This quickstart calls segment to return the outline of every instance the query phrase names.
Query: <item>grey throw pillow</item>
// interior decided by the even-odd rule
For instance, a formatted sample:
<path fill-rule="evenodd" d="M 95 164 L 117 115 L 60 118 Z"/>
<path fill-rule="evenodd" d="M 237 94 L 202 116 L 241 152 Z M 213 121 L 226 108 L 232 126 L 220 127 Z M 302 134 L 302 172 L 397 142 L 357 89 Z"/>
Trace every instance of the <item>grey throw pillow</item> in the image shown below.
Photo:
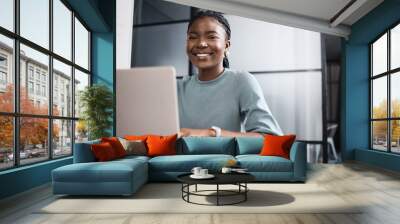
<path fill-rule="evenodd" d="M 120 141 L 122 145 L 126 151 L 127 155 L 135 155 L 146 156 L 147 154 L 147 149 L 144 142 L 140 140 L 127 140 L 123 138 L 119 138 Z"/>

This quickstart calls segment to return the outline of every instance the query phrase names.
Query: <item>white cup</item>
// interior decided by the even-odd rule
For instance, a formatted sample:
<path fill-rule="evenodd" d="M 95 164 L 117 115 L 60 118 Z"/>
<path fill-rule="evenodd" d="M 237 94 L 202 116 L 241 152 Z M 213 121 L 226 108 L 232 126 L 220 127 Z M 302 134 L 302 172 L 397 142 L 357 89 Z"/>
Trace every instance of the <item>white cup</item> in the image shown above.
<path fill-rule="evenodd" d="M 229 173 L 233 170 L 231 168 L 227 167 L 222 167 L 222 168 L 221 172 L 224 173 Z"/>
<path fill-rule="evenodd" d="M 200 176 L 207 176 L 208 174 L 208 169 L 201 169 L 200 172 Z"/>
<path fill-rule="evenodd" d="M 192 168 L 191 172 L 195 175 L 199 176 L 200 175 L 201 175 L 200 171 L 202 170 L 202 167 L 196 167 Z"/>

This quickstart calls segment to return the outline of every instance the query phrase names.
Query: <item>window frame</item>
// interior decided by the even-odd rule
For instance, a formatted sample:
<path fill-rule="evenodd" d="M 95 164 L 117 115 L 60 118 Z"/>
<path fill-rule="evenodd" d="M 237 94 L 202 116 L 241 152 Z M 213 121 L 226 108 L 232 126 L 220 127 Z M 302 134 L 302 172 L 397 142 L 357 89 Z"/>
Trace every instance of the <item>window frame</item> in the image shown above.
<path fill-rule="evenodd" d="M 14 108 L 13 112 L 4 112 L 0 111 L 0 116 L 8 117 L 12 117 L 13 121 L 13 166 L 0 168 L 0 172 L 17 168 L 73 156 L 75 139 L 75 123 L 80 119 L 75 114 L 74 107 L 71 108 L 72 112 L 69 116 L 59 116 L 53 115 L 53 99 L 54 95 L 53 88 L 53 59 L 63 63 L 71 67 L 71 83 L 75 83 L 75 69 L 87 74 L 89 78 L 88 86 L 92 86 L 92 63 L 91 58 L 92 42 L 91 44 L 92 31 L 80 16 L 72 8 L 65 0 L 59 0 L 71 13 L 70 24 L 71 22 L 71 59 L 67 59 L 53 51 L 53 34 L 54 30 L 53 26 L 54 22 L 53 11 L 53 0 L 48 0 L 49 8 L 49 45 L 48 49 L 25 38 L 20 35 L 20 0 L 13 0 L 14 18 L 14 30 L 12 31 L 0 26 L 0 35 L 12 39 L 13 43 L 13 48 L 12 73 L 14 80 L 14 100 Z M 46 81 L 45 94 L 48 98 L 47 100 L 49 109 L 46 115 L 21 113 L 20 110 L 20 65 L 21 63 L 20 48 L 21 43 L 22 44 L 48 56 L 49 60 Z M 48 123 L 47 147 L 48 155 L 41 160 L 36 162 L 21 164 L 20 153 L 20 118 L 46 118 Z M 71 121 L 71 153 L 67 155 L 57 156 L 53 155 L 55 147 L 53 145 L 53 122 L 57 120 L 62 120 Z M 76 17 L 88 32 L 88 70 L 75 63 L 75 27 L 74 23 Z M 39 76 L 39 80 L 36 79 L 37 68 L 33 67 L 33 80 L 30 76 L 30 71 L 31 65 L 27 64 L 26 82 L 31 81 L 34 83 L 34 92 L 36 92 L 35 85 L 40 83 L 42 89 L 42 69 L 40 69 Z M 75 101 L 75 89 L 73 84 L 70 90 L 72 94 L 71 104 L 74 105 Z M 41 89 L 38 97 L 43 97 Z"/>
<path fill-rule="evenodd" d="M 400 21 L 393 24 L 382 33 L 380 34 L 368 44 L 369 50 L 369 149 L 373 151 L 377 151 L 382 152 L 399 155 L 400 152 L 393 152 L 392 149 L 392 125 L 391 125 L 393 121 L 400 121 L 400 117 L 392 117 L 392 105 L 391 92 L 392 88 L 391 83 L 392 75 L 394 75 L 400 71 L 400 67 L 391 69 L 391 50 L 392 52 L 391 43 L 391 30 L 397 26 L 400 26 Z M 377 79 L 382 77 L 386 77 L 386 81 L 387 91 L 386 95 L 387 99 L 387 103 L 386 108 L 387 112 L 385 118 L 373 118 L 373 81 Z M 377 42 L 382 36 L 387 35 L 387 60 L 386 71 L 382 73 L 374 75 L 373 72 L 373 44 Z M 374 148 L 373 123 L 376 121 L 386 121 L 386 136 L 387 134 L 386 143 L 386 151 Z"/>

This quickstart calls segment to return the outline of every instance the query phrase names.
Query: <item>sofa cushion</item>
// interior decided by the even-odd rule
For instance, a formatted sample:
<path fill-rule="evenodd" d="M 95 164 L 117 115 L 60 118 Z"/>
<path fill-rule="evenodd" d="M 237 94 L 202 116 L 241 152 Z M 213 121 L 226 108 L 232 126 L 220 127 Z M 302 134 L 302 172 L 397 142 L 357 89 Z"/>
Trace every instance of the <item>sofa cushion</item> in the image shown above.
<path fill-rule="evenodd" d="M 136 159 L 120 159 L 122 160 L 117 160 L 105 162 L 101 162 L 81 163 L 72 164 L 60 167 L 52 171 L 53 181 L 62 182 L 127 182 L 132 181 L 132 177 L 134 172 L 142 172 L 147 169 L 143 168 L 147 166 L 147 164 L 144 160 Z M 147 172 L 142 174 L 147 176 Z"/>
<path fill-rule="evenodd" d="M 249 172 L 292 172 L 293 170 L 293 164 L 291 160 L 286 159 L 282 157 L 272 156 L 249 155 L 239 155 L 235 157 L 238 161 L 241 168 L 247 168 Z"/>
<path fill-rule="evenodd" d="M 148 150 L 148 156 L 154 157 L 155 156 L 171 155 L 175 155 L 176 153 L 176 146 L 177 134 L 173 134 L 175 135 L 165 136 L 148 136 L 146 141 Z"/>
<path fill-rule="evenodd" d="M 112 147 L 114 151 L 117 158 L 121 158 L 126 156 L 127 154 L 123 146 L 117 137 L 104 137 L 102 138 L 101 139 L 102 143 L 104 142 L 108 142 Z"/>
<path fill-rule="evenodd" d="M 180 142 L 180 147 L 178 147 L 178 154 L 190 155 L 209 154 L 216 154 L 235 155 L 235 145 L 234 138 L 226 137 L 221 137 L 217 138 L 213 137 L 183 137 Z"/>
<path fill-rule="evenodd" d="M 97 144 L 93 144 L 91 145 L 91 149 L 96 159 L 96 161 L 100 161 L 101 162 L 113 160 L 118 158 L 118 157 L 115 152 L 115 151 L 110 143 L 106 142 L 104 142 Z"/>
<path fill-rule="evenodd" d="M 260 153 L 260 155 L 265 156 L 278 156 L 283 157 L 287 159 L 290 159 L 290 150 L 293 143 L 295 141 L 296 135 L 292 135 L 278 136 L 266 134 L 264 138 L 264 142 L 263 147 Z"/>
<path fill-rule="evenodd" d="M 191 172 L 192 167 L 202 167 L 208 169 L 212 172 L 218 171 L 226 164 L 229 159 L 236 159 L 230 155 L 221 155 L 209 154 L 207 155 L 184 155 L 164 156 L 154 157 L 149 160 L 149 170 L 152 172 L 157 171 L 170 172 L 168 171 L 181 172 Z"/>
<path fill-rule="evenodd" d="M 259 154 L 263 146 L 264 140 L 264 138 L 260 137 L 237 137 L 236 140 L 237 144 L 236 145 L 236 155 L 253 154 Z"/>

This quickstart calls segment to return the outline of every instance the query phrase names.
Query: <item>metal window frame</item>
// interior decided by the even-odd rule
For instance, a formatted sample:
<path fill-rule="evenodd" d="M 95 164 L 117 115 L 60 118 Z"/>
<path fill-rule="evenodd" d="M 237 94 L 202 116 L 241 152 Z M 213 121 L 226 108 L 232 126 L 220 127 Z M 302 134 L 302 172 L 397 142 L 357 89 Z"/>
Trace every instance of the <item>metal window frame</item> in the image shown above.
<path fill-rule="evenodd" d="M 369 139 L 369 149 L 375 151 L 381 151 L 383 150 L 374 149 L 373 138 L 373 122 L 380 121 L 387 121 L 387 140 L 386 138 L 387 145 L 387 149 L 385 152 L 392 154 L 400 154 L 400 152 L 392 152 L 392 138 L 391 134 L 392 126 L 392 122 L 400 120 L 400 117 L 392 117 L 391 104 L 391 80 L 393 75 L 400 71 L 400 66 L 399 68 L 391 69 L 391 50 L 392 52 L 391 43 L 391 30 L 400 24 L 400 20 L 394 23 L 382 33 L 375 38 L 368 44 L 369 48 L 369 96 L 369 132 L 370 130 Z M 373 89 L 374 91 L 373 81 L 382 77 L 386 77 L 387 93 L 387 114 L 386 118 L 373 118 Z M 386 34 L 387 36 L 387 68 L 385 72 L 379 74 L 373 75 L 373 44 L 383 36 Z"/>
<path fill-rule="evenodd" d="M 91 53 L 92 45 L 91 41 L 92 31 L 82 19 L 65 0 L 59 0 L 67 9 L 71 11 L 71 59 L 64 58 L 53 51 L 53 28 L 54 24 L 53 11 L 53 0 L 48 0 L 49 8 L 49 44 L 48 49 L 25 38 L 20 35 L 20 0 L 13 0 L 13 9 L 14 13 L 13 18 L 13 32 L 0 26 L 0 34 L 13 40 L 13 58 L 14 62 L 12 66 L 12 70 L 14 79 L 13 108 L 12 112 L 0 112 L 0 116 L 4 116 L 11 117 L 13 121 L 13 149 L 14 157 L 13 166 L 0 169 L 0 171 L 3 171 L 45 162 L 52 160 L 57 160 L 68 157 L 73 155 L 75 139 L 75 122 L 80 119 L 75 116 L 75 87 L 74 83 L 75 77 L 75 68 L 89 76 L 89 81 L 88 86 L 92 85 L 92 81 L 91 64 L 92 66 Z M 48 102 L 49 107 L 47 115 L 21 113 L 20 108 L 20 43 L 48 56 L 49 60 L 48 69 Z M 32 163 L 21 164 L 20 153 L 20 118 L 43 118 L 48 120 L 48 158 Z M 53 60 L 55 59 L 71 67 L 71 115 L 66 117 L 53 115 Z M 71 154 L 57 157 L 54 157 L 52 140 L 53 132 L 53 122 L 56 120 L 65 120 L 71 122 Z M 75 18 L 81 23 L 88 33 L 88 67 L 87 69 L 75 63 Z"/>

